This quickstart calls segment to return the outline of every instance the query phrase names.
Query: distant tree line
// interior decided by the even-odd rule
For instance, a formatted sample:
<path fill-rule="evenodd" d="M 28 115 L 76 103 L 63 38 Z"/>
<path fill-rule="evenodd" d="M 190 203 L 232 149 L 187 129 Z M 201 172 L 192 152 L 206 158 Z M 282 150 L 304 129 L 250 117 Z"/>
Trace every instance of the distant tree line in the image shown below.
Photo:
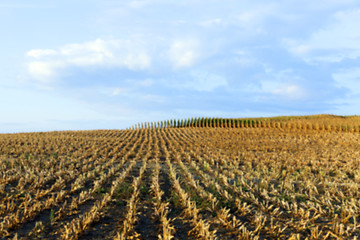
<path fill-rule="evenodd" d="M 231 128 L 254 127 L 260 127 L 262 121 L 251 119 L 242 119 L 220 118 L 196 117 L 198 118 L 178 119 L 172 119 L 163 121 L 139 123 L 132 126 L 130 129 L 150 129 L 171 128 L 175 128 L 196 127 L 208 127 L 212 128 L 216 127 L 221 128 Z"/>

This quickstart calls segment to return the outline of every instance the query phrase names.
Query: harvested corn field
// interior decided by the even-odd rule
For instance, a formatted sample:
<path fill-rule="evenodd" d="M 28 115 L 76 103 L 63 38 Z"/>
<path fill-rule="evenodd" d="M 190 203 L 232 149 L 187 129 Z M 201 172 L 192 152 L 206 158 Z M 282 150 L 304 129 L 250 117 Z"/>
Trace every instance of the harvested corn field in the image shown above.
<path fill-rule="evenodd" d="M 360 234 L 360 152 L 358 127 L 351 131 L 341 131 L 342 127 L 300 127 L 296 124 L 232 125 L 223 126 L 219 120 L 218 125 L 153 127 L 145 124 L 141 129 L 125 130 L 73 131 L 38 133 L 0 134 L 0 239 L 306 239 L 356 239 Z"/>

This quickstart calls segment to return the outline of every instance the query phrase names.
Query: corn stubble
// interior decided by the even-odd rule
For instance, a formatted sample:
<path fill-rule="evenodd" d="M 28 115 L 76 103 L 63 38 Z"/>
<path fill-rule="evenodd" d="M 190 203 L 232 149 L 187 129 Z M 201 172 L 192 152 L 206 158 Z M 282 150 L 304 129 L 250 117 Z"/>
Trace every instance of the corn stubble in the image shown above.
<path fill-rule="evenodd" d="M 356 121 L 352 119 L 348 128 L 334 120 L 327 126 L 325 120 L 295 119 L 276 121 L 244 121 L 202 118 L 186 120 L 139 124 L 138 128 L 126 130 L 73 131 L 38 133 L 0 134 L 0 239 L 185 239 L 358 239 L 360 235 L 360 170 L 359 129 Z M 140 211 L 143 201 L 151 202 L 151 210 L 144 215 Z M 105 221 L 111 215 L 112 222 Z M 140 221 L 141 217 L 152 221 Z"/>

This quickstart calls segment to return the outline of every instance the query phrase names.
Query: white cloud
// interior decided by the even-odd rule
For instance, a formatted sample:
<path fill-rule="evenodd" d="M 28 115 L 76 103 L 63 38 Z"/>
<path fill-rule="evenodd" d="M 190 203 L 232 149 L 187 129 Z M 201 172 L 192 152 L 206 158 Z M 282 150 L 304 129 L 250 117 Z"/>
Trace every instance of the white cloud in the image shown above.
<path fill-rule="evenodd" d="M 135 71 L 148 69 L 151 65 L 151 58 L 146 51 L 141 41 L 133 40 L 108 40 L 96 39 L 95 41 L 91 41 L 80 44 L 70 44 L 63 46 L 56 50 L 52 49 L 36 49 L 28 51 L 26 55 L 29 57 L 28 70 L 29 75 L 40 82 L 52 82 L 56 76 L 60 75 L 59 70 L 63 71 L 65 69 L 71 67 L 79 67 L 83 68 L 88 67 L 108 67 L 127 68 Z"/>
<path fill-rule="evenodd" d="M 57 54 L 57 51 L 56 51 L 52 49 L 33 49 L 35 50 L 30 50 L 26 55 L 30 57 L 37 58 L 39 58 L 47 56 L 52 56 Z"/>
<path fill-rule="evenodd" d="M 110 64 L 114 57 L 112 50 L 116 45 L 113 41 L 105 41 L 101 39 L 97 39 L 91 42 L 86 42 L 82 44 L 70 44 L 60 48 L 61 56 L 65 57 L 67 62 L 73 65 L 82 66 Z"/>
<path fill-rule="evenodd" d="M 39 81 L 39 82 L 44 83 L 48 83 L 57 76 L 57 72 L 63 67 L 66 65 L 62 62 L 54 61 L 49 62 L 41 61 L 33 61 L 28 64 L 28 72 L 31 76 Z"/>
<path fill-rule="evenodd" d="M 169 57 L 175 69 L 190 67 L 195 64 L 199 57 L 199 55 L 198 42 L 194 40 L 176 40 L 171 46 L 169 52 Z"/>

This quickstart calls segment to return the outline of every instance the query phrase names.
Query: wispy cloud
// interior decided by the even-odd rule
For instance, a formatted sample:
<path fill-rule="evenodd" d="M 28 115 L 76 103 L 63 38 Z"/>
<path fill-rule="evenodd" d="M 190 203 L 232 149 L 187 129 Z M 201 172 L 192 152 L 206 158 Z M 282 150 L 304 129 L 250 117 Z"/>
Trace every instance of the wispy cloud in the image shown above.
<path fill-rule="evenodd" d="M 97 0 L 88 2 L 64 0 L 56 5 L 56 11 L 31 11 L 26 7 L 42 7 L 41 1 L 33 1 L 37 4 L 0 4 L 0 12 L 11 12 L 3 22 L 19 20 L 17 26 L 23 26 L 23 21 L 28 21 L 27 26 L 36 26 L 38 37 L 22 42 L 20 51 L 24 58 L 22 79 L 27 79 L 26 86 L 35 91 L 52 90 L 50 94 L 57 94 L 67 99 L 85 103 L 102 117 L 92 119 L 108 119 L 104 115 L 116 120 L 125 115 L 138 121 L 180 116 L 217 114 L 230 116 L 292 114 L 306 114 L 338 110 L 343 103 L 358 109 L 358 101 L 349 101 L 358 94 L 352 87 L 357 85 L 360 50 L 360 37 L 357 25 L 360 20 L 360 6 L 356 0 L 306 0 L 299 4 L 289 0 L 269 1 L 189 0 L 176 1 L 160 0 L 133 0 L 129 1 Z M 16 39 L 28 39 L 33 28 L 19 30 Z M 1 61 L 6 63 L 14 53 L 9 50 Z M 63 17 L 71 5 L 74 11 L 67 14 L 65 22 Z M 16 79 L 1 76 L 1 82 Z M 20 11 L 8 11 L 8 8 L 25 8 Z M 61 31 L 62 38 L 57 37 L 57 28 Z M 73 107 L 67 102 L 73 113 L 77 111 Z M 21 65 L 18 60 L 13 66 Z"/>
<path fill-rule="evenodd" d="M 308 39 L 297 40 L 293 39 L 285 39 L 284 43 L 288 45 L 290 51 L 294 54 L 305 59 L 307 62 L 340 62 L 346 59 L 354 59 L 360 56 L 360 31 L 354 31 L 357 27 L 357 23 L 360 22 L 360 7 L 359 9 L 355 9 L 343 11 L 339 11 L 332 15 L 332 21 L 326 26 L 313 33 Z"/>
<path fill-rule="evenodd" d="M 306 80 L 294 73 L 292 69 L 287 69 L 277 72 L 272 69 L 266 69 L 268 79 L 261 80 L 261 92 L 271 95 L 266 96 L 272 98 L 280 98 L 284 100 L 293 101 L 305 101 L 311 97 L 310 93 L 306 89 Z"/>

